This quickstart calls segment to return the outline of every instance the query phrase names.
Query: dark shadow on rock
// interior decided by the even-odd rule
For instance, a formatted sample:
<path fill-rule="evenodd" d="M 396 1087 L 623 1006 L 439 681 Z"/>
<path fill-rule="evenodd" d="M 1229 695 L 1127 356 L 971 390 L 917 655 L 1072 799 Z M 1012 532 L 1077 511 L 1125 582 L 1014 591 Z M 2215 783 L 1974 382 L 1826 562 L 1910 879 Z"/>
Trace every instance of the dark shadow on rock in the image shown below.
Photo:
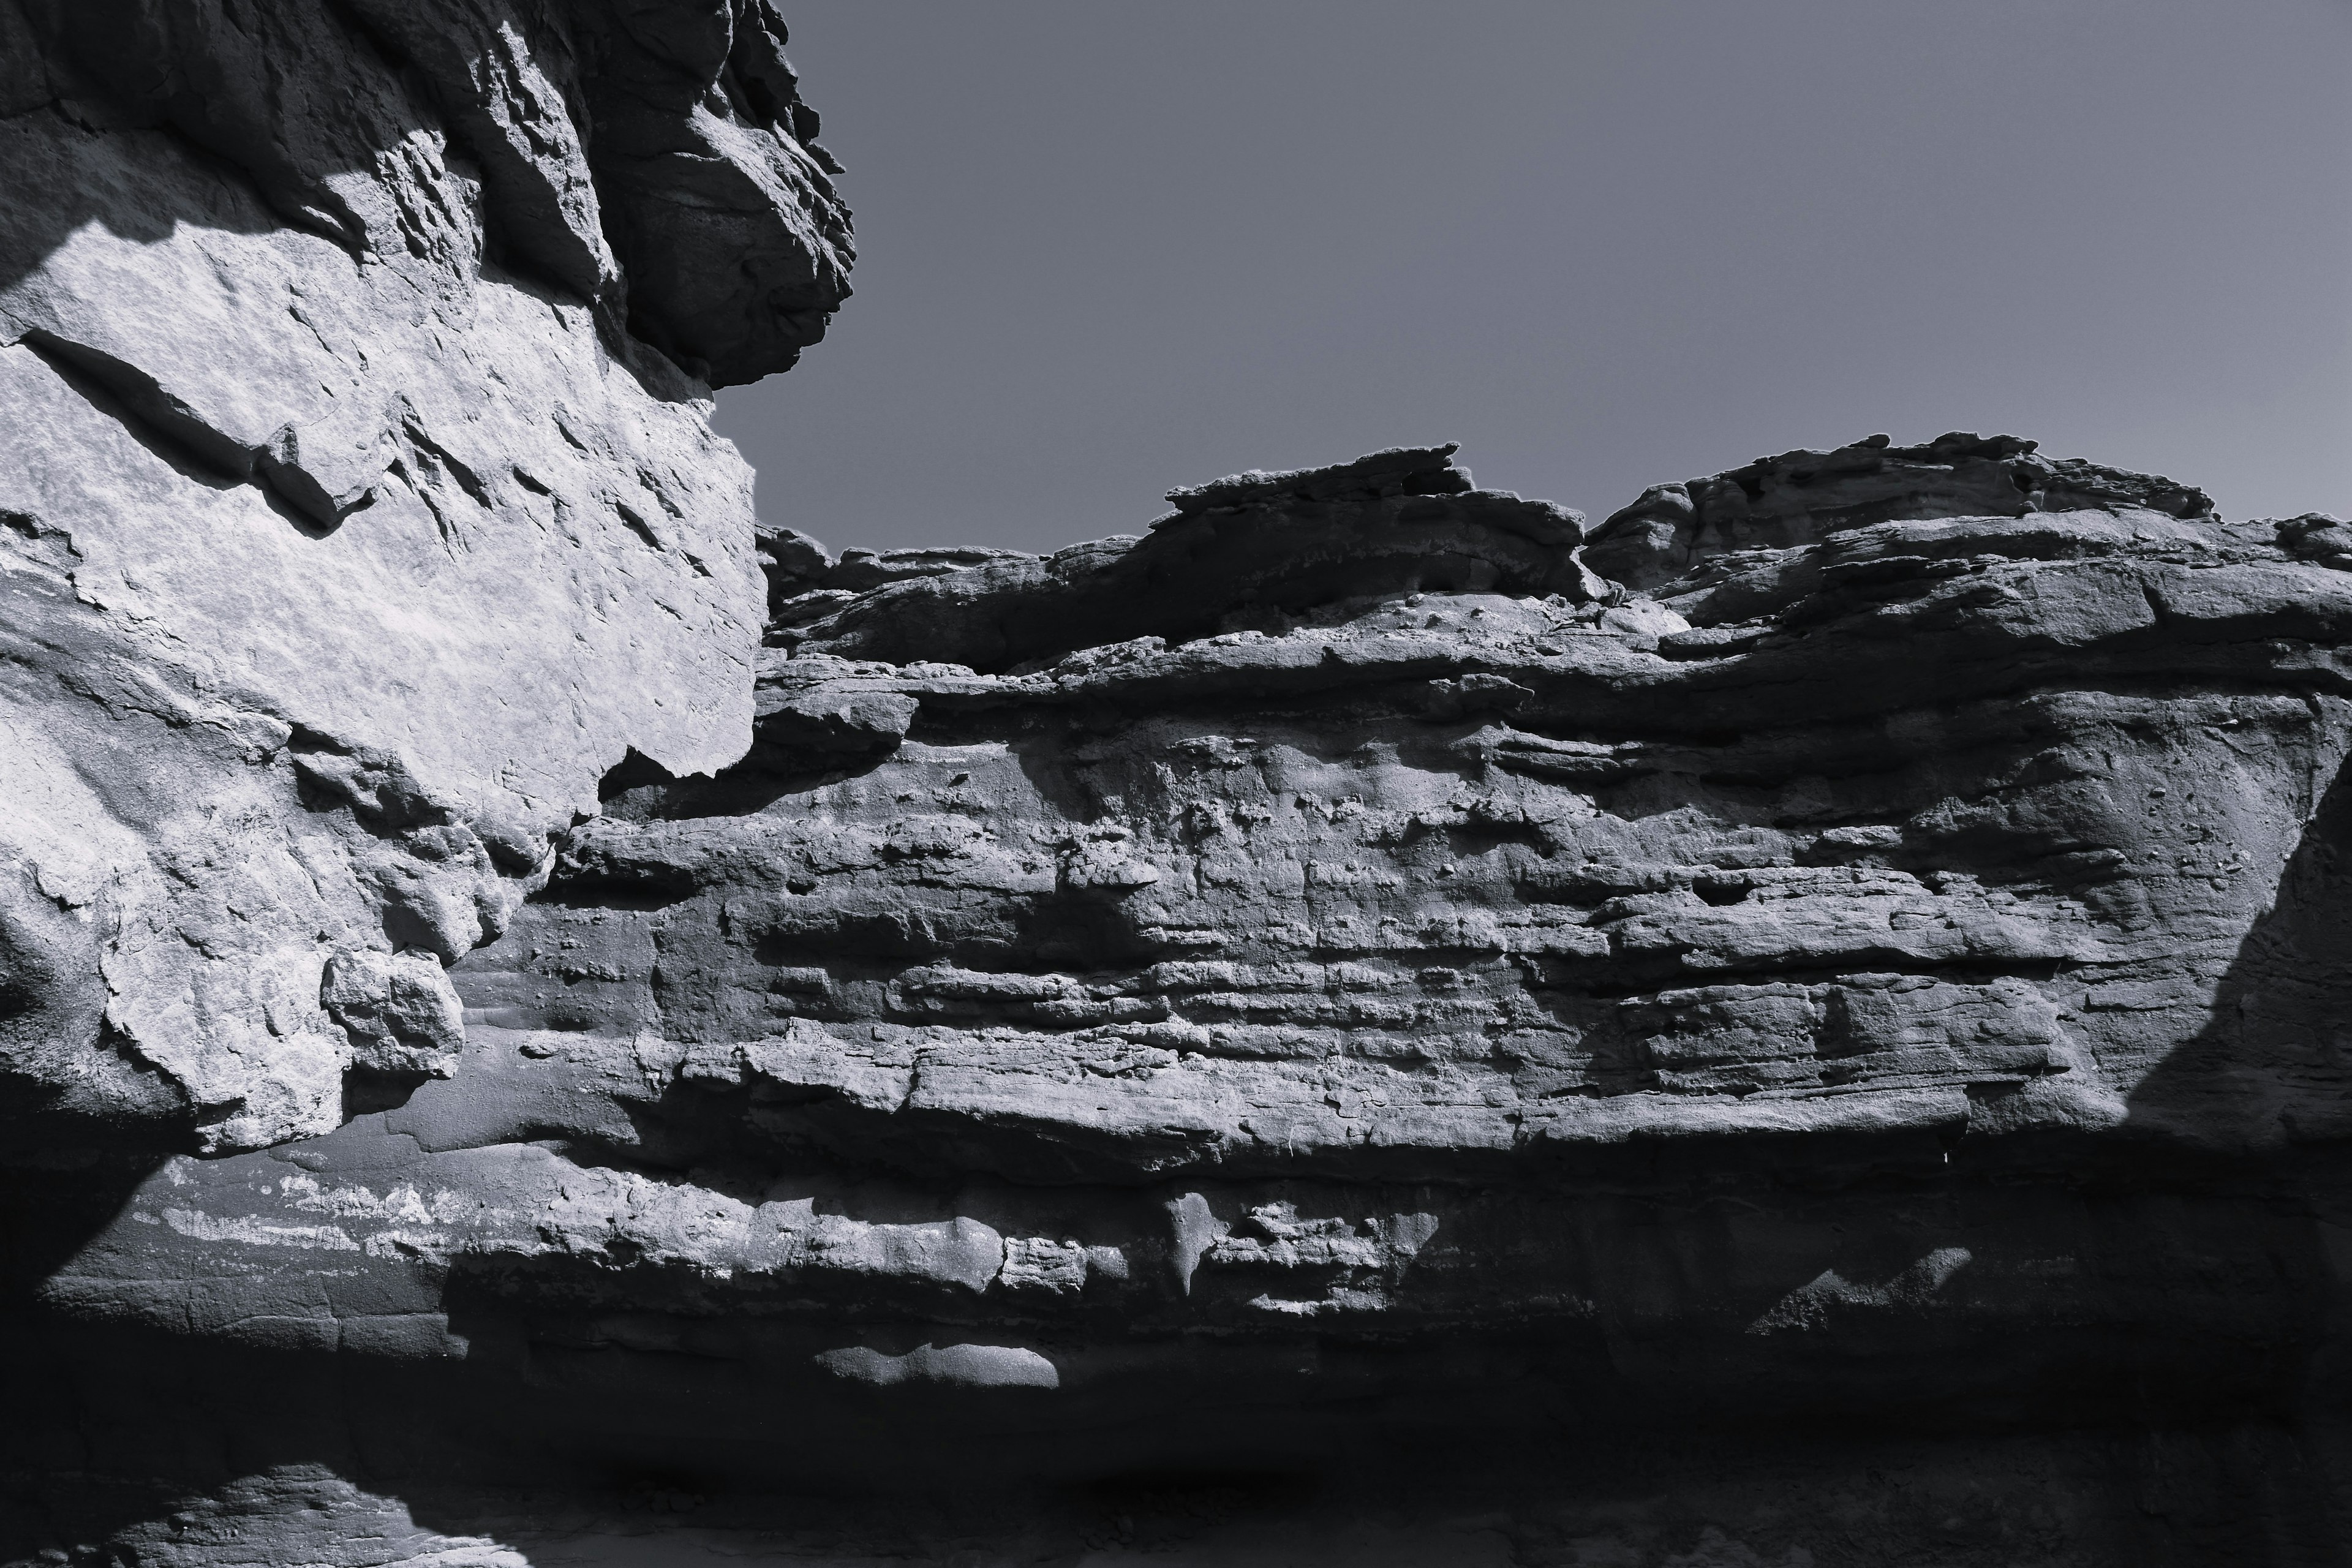
<path fill-rule="evenodd" d="M 935 658 L 995 673 L 1049 665 L 1063 656 L 1151 637 L 1174 645 L 1218 633 L 1290 629 L 1300 616 L 1419 592 L 1561 595 L 1582 604 L 1595 590 L 1570 552 L 1580 537 L 1580 514 L 1506 492 L 1474 490 L 1468 472 L 1451 467 L 1452 446 L 1395 449 L 1325 468 L 1237 478 L 1169 494 L 1179 509 L 1140 537 L 1124 535 L 1073 546 L 1049 557 L 1024 557 L 883 584 L 793 636 L 816 652 L 896 663 Z"/>
<path fill-rule="evenodd" d="M 34 1300 L 41 1285 L 116 1221 L 135 1193 L 161 1165 L 165 1156 L 158 1152 L 79 1150 L 26 1159 L 21 1154 L 0 1171 L 0 1309 L 19 1311 Z"/>
<path fill-rule="evenodd" d="M 2233 1321 L 2214 1324 L 2216 1350 L 2225 1342 L 2267 1366 L 2268 1377 L 2243 1391 L 2301 1445 L 2315 1433 L 2338 1443 L 2344 1394 L 2352 1383 L 2346 1342 L 2352 1323 L 2336 1260 L 2352 1221 L 2352 768 L 2343 769 L 2326 791 L 2281 875 L 2272 904 L 2243 938 L 2216 991 L 2204 1028 L 2158 1063 L 2129 1095 L 2121 1152 L 2109 1154 L 2100 1178 L 2192 1195 L 2229 1210 L 2265 1262 L 2234 1279 L 2241 1301 Z M 2331 1489 L 2327 1466 L 2300 1449 L 2294 1485 L 2322 1500 Z M 2276 1474 L 2266 1483 L 2273 1493 L 2291 1483 Z M 2334 1554 L 2277 1561 L 2337 1561 Z"/>
<path fill-rule="evenodd" d="M 813 110 L 800 100 L 780 20 L 771 8 L 710 4 L 656 11 L 590 4 L 548 11 L 502 5 L 446 7 L 372 0 L 247 8 L 139 0 L 9 0 L 0 7 L 0 126 L 24 136 L 62 120 L 75 135 L 139 136 L 170 144 L 230 195 L 231 214 L 135 210 L 106 200 L 108 181 L 40 192 L 11 211 L 0 288 L 16 281 L 77 227 L 91 220 L 145 243 L 188 221 L 254 231 L 280 226 L 317 235 L 357 256 L 470 249 L 464 219 L 426 210 L 466 200 L 439 191 L 395 216 L 350 198 L 351 186 L 418 175 L 442 147 L 465 183 L 478 183 L 482 250 L 501 268 L 594 305 L 609 344 L 652 396 L 677 402 L 788 368 L 846 297 L 853 243 Z M 551 110 L 556 121 L 520 142 L 507 120 Z M 12 173 L 39 174 L 12 153 Z"/>
<path fill-rule="evenodd" d="M 40 331 L 27 332 L 20 342 L 81 398 L 117 424 L 133 440 L 182 478 L 217 492 L 254 485 L 270 510 L 305 537 L 322 538 L 339 527 L 344 514 L 319 507 L 298 482 L 289 487 L 285 478 L 291 470 L 255 461 L 200 421 L 176 409 L 176 402 L 134 368 Z"/>
<path fill-rule="evenodd" d="M 788 795 L 801 794 L 870 773 L 895 752 L 905 731 L 812 724 L 802 715 L 787 710 L 762 713 L 754 720 L 752 745 L 742 758 L 711 774 L 677 775 L 634 748 L 600 780 L 599 797 L 604 816 L 622 821 L 675 821 L 757 815 Z"/>
<path fill-rule="evenodd" d="M 739 304 L 760 319 L 768 360 L 738 380 L 787 367 L 847 292 L 845 279 L 831 272 L 797 312 L 767 310 L 766 288 L 747 302 L 736 259 L 708 268 L 697 298 L 695 265 L 711 258 L 691 240 L 668 247 L 658 284 L 625 290 L 613 279 L 604 298 L 585 241 L 551 215 L 551 182 L 504 143 L 453 57 L 425 69 L 348 5 L 299 5 L 228 16 L 216 5 L 111 0 L 0 0 L 0 148 L 12 172 L 12 206 L 0 233 L 0 291 L 25 280 L 77 232 L 91 225 L 142 246 L 162 243 L 185 228 L 251 236 L 293 231 L 322 239 L 354 257 L 459 263 L 544 299 L 590 302 L 606 348 L 649 397 L 674 404 L 707 399 L 709 365 L 664 324 L 682 311 L 713 315 Z M 484 179 L 478 247 L 460 230 L 410 233 L 408 217 L 369 216 L 344 195 L 353 183 L 383 183 L 390 150 L 429 146 L 442 142 L 459 174 Z M 237 453 L 232 469 L 273 496 L 290 490 L 296 512 L 321 532 L 340 520 L 302 497 L 309 477 L 296 467 L 272 476 L 270 454 Z M 137 366 L 98 377 L 145 425 L 186 446 L 169 393 L 142 397 Z M 50 154 L 51 144 L 110 153 L 133 177 L 94 178 Z M 593 49 L 598 67 L 626 70 L 646 39 Z M 93 356 L 91 346 L 55 342 L 44 358 Z M 774 107 L 784 126 L 809 111 L 793 99 Z M 744 59 L 705 62 L 714 73 L 754 68 Z M 597 96 L 623 90 L 591 79 L 582 89 Z M 659 346 L 629 329 L 661 329 Z M 606 216 L 628 225 L 607 193 Z M 646 161 L 623 150 L 614 156 L 634 167 Z M 638 119 L 664 119 L 638 105 Z"/>
<path fill-rule="evenodd" d="M 2128 1126 L 2198 1150 L 2275 1162 L 2282 1145 L 2341 1145 L 2352 1125 L 2352 767 L 2329 785 L 2280 878 L 2272 906 L 2246 934 L 2216 992 L 2207 1025 L 2196 1037 L 2167 1056 L 2130 1094 Z"/>
<path fill-rule="evenodd" d="M 9 1346 L 10 1365 L 0 1376 L 0 1402 L 10 1413 L 0 1427 L 0 1561 L 16 1561 L 70 1540 L 99 1535 L 160 1512 L 165 1499 L 152 1483 L 101 1479 L 89 1473 L 108 1468 L 78 1429 L 79 1410 L 68 1368 L 50 1352 L 58 1317 L 37 1301 L 41 1284 L 116 1222 L 129 1201 L 163 1162 L 160 1154 L 83 1151 L 29 1160 L 19 1157 L 0 1169 L 0 1342 Z"/>

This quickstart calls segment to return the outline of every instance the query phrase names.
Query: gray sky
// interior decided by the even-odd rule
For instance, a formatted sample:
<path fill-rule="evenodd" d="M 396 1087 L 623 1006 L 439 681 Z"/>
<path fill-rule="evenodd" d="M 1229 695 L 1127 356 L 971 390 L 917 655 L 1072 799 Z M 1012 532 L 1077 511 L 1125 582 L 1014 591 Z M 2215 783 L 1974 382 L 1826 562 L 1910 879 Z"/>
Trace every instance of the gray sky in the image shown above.
<path fill-rule="evenodd" d="M 761 513 L 840 547 L 968 542 L 1040 550 L 1143 525 L 1166 489 L 1241 469 L 1331 463 L 1384 446 L 1456 438 L 1479 481 L 1607 514 L 1650 483 L 1720 470 L 1769 450 L 1971 428 L 2204 485 L 2231 516 L 2352 511 L 2352 0 L 785 0 L 794 62 L 841 160 L 860 240 L 856 297 L 793 373 L 720 395 L 719 425 L 759 468 Z"/>

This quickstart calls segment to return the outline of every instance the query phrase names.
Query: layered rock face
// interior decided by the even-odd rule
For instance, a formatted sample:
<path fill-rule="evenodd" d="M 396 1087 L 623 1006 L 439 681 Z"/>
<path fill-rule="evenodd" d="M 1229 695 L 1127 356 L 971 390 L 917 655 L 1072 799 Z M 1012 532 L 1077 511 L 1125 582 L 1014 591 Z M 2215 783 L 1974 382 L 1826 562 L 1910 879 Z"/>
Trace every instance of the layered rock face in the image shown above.
<path fill-rule="evenodd" d="M 845 293 L 846 221 L 763 5 L 243 6 L 154 3 L 5 16 L 11 265 L 0 280 L 8 832 L 0 973 L 11 1341 L 6 1547 L 61 1563 L 517 1563 L 711 1552 L 808 1561 L 1660 1563 L 2325 1562 L 2339 1534 L 2352 831 L 2352 531 L 2328 518 L 2229 522 L 2194 489 L 1971 436 L 1788 454 L 1648 493 L 1605 521 L 1476 485 L 1443 446 L 1179 489 L 1150 528 L 1059 552 L 850 552 L 751 523 L 746 472 L 705 425 L 709 386 L 784 367 Z"/>

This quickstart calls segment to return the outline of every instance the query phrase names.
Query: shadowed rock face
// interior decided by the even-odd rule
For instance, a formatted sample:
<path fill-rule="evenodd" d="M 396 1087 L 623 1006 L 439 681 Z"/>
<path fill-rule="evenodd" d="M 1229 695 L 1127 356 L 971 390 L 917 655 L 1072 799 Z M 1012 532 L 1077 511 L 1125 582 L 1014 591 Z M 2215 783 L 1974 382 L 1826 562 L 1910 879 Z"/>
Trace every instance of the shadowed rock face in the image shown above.
<path fill-rule="evenodd" d="M 92 220 L 119 233 L 216 216 L 165 201 L 141 210 L 110 190 L 152 141 L 170 141 L 267 208 L 276 223 L 328 239 L 362 264 L 458 275 L 481 259 L 607 311 L 713 386 L 786 370 L 848 296 L 849 217 L 830 179 L 840 168 L 815 141 L 818 122 L 782 53 L 786 27 L 767 0 L 592 0 L 243 5 L 228 0 L 11 0 L 7 93 L 11 111 L 33 111 L 9 157 L 26 176 L 52 159 L 62 127 L 114 131 L 100 176 L 51 191 L 16 224 L 11 271 Z M 164 372 L 144 357 L 128 361 L 128 374 Z"/>
<path fill-rule="evenodd" d="M 906 554 L 835 563 L 807 542 L 768 541 L 771 579 L 847 602 L 770 633 L 749 754 L 707 776 L 632 761 L 492 941 L 451 969 L 466 1024 L 455 1072 L 320 1135 L 227 1158 L 171 1158 L 38 1279 L 37 1314 L 63 1364 L 172 1356 L 189 1334 L 233 1356 L 198 1378 L 224 1430 L 331 1431 L 351 1399 L 394 1414 L 369 1436 L 278 1442 L 294 1488 L 307 1462 L 422 1497 L 464 1481 L 568 1488 L 592 1513 L 631 1487 L 735 1498 L 712 1540 L 754 1527 L 779 1470 L 826 1486 L 1048 1488 L 1032 1511 L 1083 1548 L 1094 1485 L 1139 1486 L 1216 1552 L 1379 1510 L 1327 1479 L 1414 1467 L 1437 1510 L 1498 1505 L 1513 1540 L 1619 1538 L 1662 1562 L 1705 1535 L 1817 1550 L 1824 1537 L 1759 1502 L 1922 1442 L 1916 1465 L 1980 1499 L 1965 1540 L 2063 1562 L 2284 1560 L 2324 1533 L 2336 1300 L 2330 1263 L 2344 1122 L 2342 790 L 2352 577 L 2309 556 L 2314 526 L 2231 523 L 2135 507 L 1822 525 L 1814 543 L 1721 553 L 1644 596 L 1579 566 L 1576 514 L 1477 490 L 1434 448 L 1314 474 L 1203 487 L 1157 531 L 1045 558 Z M 513 1542 L 617 1530 L 462 1491 L 442 1494 L 447 1534 Z M 1869 1528 L 1914 1545 L 1941 1529 L 1873 1491 Z M 1233 1474 L 1254 1521 L 1227 1537 L 1197 1523 Z M 1673 1451 L 1631 1479 L 1589 1431 Z M 960 1514 L 913 1530 L 914 1552 L 981 1527 Z M 397 1004 L 371 1001 L 345 1029 L 396 1036 Z M 2125 1473 L 2179 1471 L 2156 1514 Z M 1408 1542 L 1434 1515 L 1405 1510 L 1374 1534 Z M 1719 1485 L 1703 1517 L 1653 1509 Z"/>
<path fill-rule="evenodd" d="M 2180 518 L 2211 518 L 2212 501 L 2200 489 L 2076 459 L 2052 460 L 2037 455 L 2037 442 L 1953 432 L 1923 446 L 1896 447 L 1883 435 L 1836 450 L 1785 452 L 1710 478 L 1653 487 L 1598 529 L 1587 557 L 1597 569 L 1641 591 L 1652 591 L 1708 559 L 1749 548 L 1783 548 L 1814 542 L 1832 532 L 1882 521 L 2065 512 L 2075 508 L 2148 510 Z"/>
<path fill-rule="evenodd" d="M 2333 1562 L 2351 955 L 2352 544 L 2333 518 L 2231 523 L 2189 488 L 1971 436 L 1788 454 L 1646 495 L 1606 521 L 1475 486 L 1444 445 L 1182 489 L 1150 529 L 1058 552 L 851 551 L 751 523 L 746 471 L 706 426 L 708 384 L 782 367 L 842 296 L 847 231 L 764 6 L 6 8 L 0 458 L 0 1066 L 11 1395 L 0 1547 L 68 1563 L 499 1563 L 706 1552 L 809 1560 L 1528 1563 Z"/>

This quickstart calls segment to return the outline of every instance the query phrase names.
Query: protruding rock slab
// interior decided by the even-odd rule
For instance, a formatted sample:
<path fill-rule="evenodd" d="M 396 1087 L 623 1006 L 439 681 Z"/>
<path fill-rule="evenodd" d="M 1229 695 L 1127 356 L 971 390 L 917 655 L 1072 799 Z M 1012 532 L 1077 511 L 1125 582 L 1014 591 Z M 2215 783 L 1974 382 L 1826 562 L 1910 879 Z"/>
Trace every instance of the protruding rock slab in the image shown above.
<path fill-rule="evenodd" d="M 546 870 L 550 833 L 594 810 L 599 779 L 632 751 L 683 773 L 724 766 L 749 742 L 753 657 L 763 620 L 746 468 L 707 427 L 707 384 L 785 366 L 845 291 L 847 231 L 765 6 L 219 5 L 32 3 L 5 8 L 0 151 L 10 195 L 0 249 L 0 635 L 8 640 L 0 751 L 7 954 L 38 1027 L 6 1030 L 10 1136 L 235 1150 L 329 1131 L 345 1116 L 349 1071 L 424 1071 L 455 1049 L 454 1014 L 394 1048 L 353 1007 L 349 966 L 419 952 L 446 964 L 496 933 Z"/>

